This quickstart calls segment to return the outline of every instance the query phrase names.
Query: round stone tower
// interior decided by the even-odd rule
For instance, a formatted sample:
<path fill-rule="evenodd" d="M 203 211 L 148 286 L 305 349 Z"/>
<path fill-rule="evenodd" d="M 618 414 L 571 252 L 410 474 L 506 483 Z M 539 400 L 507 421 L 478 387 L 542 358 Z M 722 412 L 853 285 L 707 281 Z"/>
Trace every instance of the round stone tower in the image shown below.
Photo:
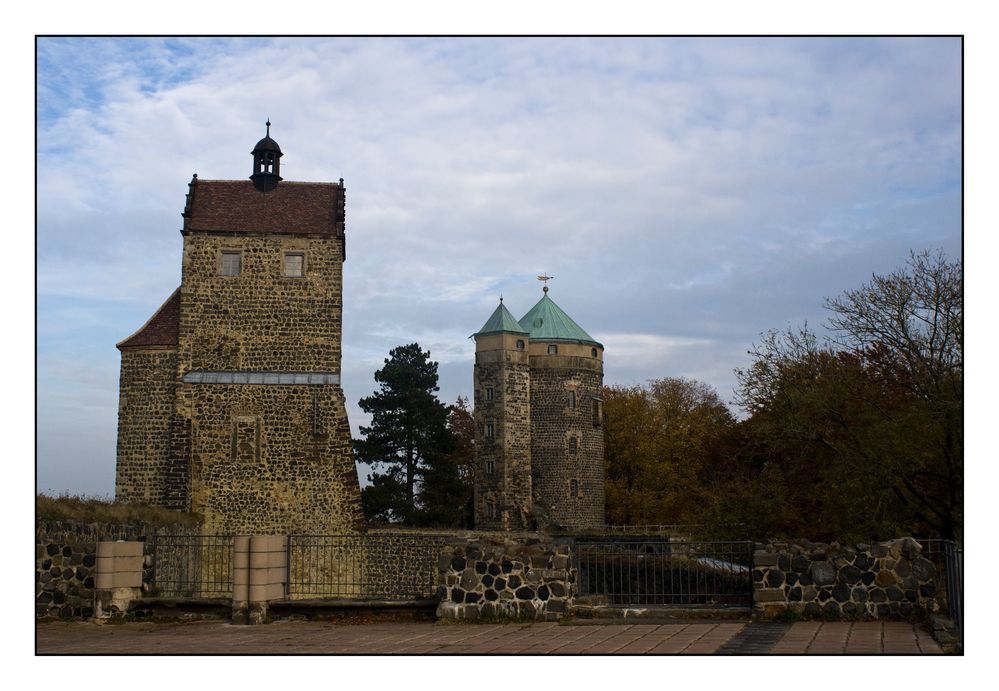
<path fill-rule="evenodd" d="M 531 459 L 534 513 L 538 520 L 554 527 L 573 529 L 602 526 L 604 522 L 604 445 L 602 420 L 603 346 L 591 337 L 549 298 L 546 286 L 543 297 L 518 323 L 529 332 Z"/>

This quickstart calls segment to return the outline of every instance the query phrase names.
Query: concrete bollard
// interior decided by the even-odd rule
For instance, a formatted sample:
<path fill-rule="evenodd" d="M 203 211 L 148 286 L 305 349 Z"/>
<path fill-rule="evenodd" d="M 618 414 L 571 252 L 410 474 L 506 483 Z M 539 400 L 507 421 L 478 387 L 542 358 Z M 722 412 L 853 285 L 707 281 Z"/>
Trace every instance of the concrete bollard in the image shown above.
<path fill-rule="evenodd" d="M 234 623 L 259 624 L 266 622 L 268 602 L 284 598 L 287 573 L 287 536 L 279 535 L 241 536 L 234 541 L 233 562 L 233 619 Z"/>
<path fill-rule="evenodd" d="M 250 536 L 234 536 L 232 575 L 233 580 L 232 603 L 232 619 L 233 623 L 245 624 L 249 623 L 248 619 L 249 603 L 249 570 Z"/>
<path fill-rule="evenodd" d="M 113 614 L 127 612 L 130 602 L 141 595 L 143 567 L 143 541 L 117 541 L 113 542 L 98 542 L 97 546 L 94 600 L 94 618 L 108 618 Z"/>

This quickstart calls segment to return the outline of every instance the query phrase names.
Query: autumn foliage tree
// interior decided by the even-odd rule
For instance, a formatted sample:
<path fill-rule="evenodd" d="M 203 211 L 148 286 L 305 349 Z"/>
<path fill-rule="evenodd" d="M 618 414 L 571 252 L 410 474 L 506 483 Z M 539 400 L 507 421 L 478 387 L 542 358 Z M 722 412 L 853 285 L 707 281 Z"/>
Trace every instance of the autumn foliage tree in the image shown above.
<path fill-rule="evenodd" d="M 774 531 L 815 537 L 872 539 L 905 534 L 930 534 L 948 538 L 960 537 L 963 518 L 963 304 L 961 264 L 949 262 L 941 253 L 912 254 L 905 267 L 825 302 L 832 315 L 827 325 L 830 335 L 822 341 L 807 328 L 769 333 L 751 352 L 753 364 L 736 372 L 740 382 L 739 401 L 751 415 L 746 424 L 748 435 L 766 454 L 765 468 L 785 489 L 785 505 L 776 508 Z"/>
<path fill-rule="evenodd" d="M 686 379 L 665 378 L 651 381 L 645 386 L 614 386 L 604 388 L 606 500 L 607 519 L 610 524 L 630 525 L 679 523 L 690 514 L 695 487 L 703 466 L 710 462 L 724 436 L 734 424 L 733 417 L 712 388 L 702 383 Z"/>
<path fill-rule="evenodd" d="M 748 415 L 737 423 L 710 387 L 683 379 L 656 379 L 647 386 L 606 388 L 606 489 L 608 522 L 618 524 L 694 523 L 702 533 L 733 538 L 804 537 L 819 540 L 870 540 L 912 535 L 961 539 L 963 522 L 963 281 L 961 264 L 935 252 L 912 253 L 903 267 L 825 302 L 830 314 L 823 338 L 807 326 L 767 332 L 751 351 L 751 365 L 737 370 L 737 401 Z"/>

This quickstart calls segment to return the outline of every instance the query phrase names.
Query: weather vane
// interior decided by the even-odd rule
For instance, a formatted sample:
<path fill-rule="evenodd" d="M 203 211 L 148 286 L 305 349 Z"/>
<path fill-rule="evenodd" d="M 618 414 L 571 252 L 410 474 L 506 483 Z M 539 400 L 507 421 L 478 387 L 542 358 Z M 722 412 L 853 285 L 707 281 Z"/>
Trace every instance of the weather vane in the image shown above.
<path fill-rule="evenodd" d="M 553 276 L 548 276 L 547 274 L 544 274 L 537 276 L 537 279 L 544 282 L 545 284 L 543 288 L 543 292 L 547 293 L 548 291 L 547 282 L 555 277 Z"/>

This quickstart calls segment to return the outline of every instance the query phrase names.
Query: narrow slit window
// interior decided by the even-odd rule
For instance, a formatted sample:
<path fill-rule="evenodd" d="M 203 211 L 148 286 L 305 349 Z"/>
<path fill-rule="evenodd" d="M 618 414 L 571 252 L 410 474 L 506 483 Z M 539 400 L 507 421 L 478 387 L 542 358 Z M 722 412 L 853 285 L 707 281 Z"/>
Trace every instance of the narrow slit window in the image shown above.
<path fill-rule="evenodd" d="M 486 387 L 485 392 L 485 397 L 486 401 L 490 401 L 494 400 L 494 391 L 493 387 Z"/>
<path fill-rule="evenodd" d="M 494 439 L 494 424 L 490 422 L 486 423 L 485 430 L 485 435 L 487 439 Z"/>
<path fill-rule="evenodd" d="M 578 479 L 574 478 L 570 480 L 570 495 L 573 497 L 580 497 L 579 490 L 579 486 Z"/>
<path fill-rule="evenodd" d="M 576 391 L 568 391 L 568 406 L 571 410 L 576 408 Z"/>
<path fill-rule="evenodd" d="M 592 401 L 593 409 L 593 427 L 600 427 L 602 424 L 602 401 L 595 399 Z"/>
<path fill-rule="evenodd" d="M 485 463 L 485 473 L 488 475 L 493 475 L 495 471 L 495 464 L 493 460 L 487 460 Z"/>
<path fill-rule="evenodd" d="M 569 450 L 570 454 L 576 454 L 578 451 L 578 441 L 576 437 L 569 437 Z"/>

